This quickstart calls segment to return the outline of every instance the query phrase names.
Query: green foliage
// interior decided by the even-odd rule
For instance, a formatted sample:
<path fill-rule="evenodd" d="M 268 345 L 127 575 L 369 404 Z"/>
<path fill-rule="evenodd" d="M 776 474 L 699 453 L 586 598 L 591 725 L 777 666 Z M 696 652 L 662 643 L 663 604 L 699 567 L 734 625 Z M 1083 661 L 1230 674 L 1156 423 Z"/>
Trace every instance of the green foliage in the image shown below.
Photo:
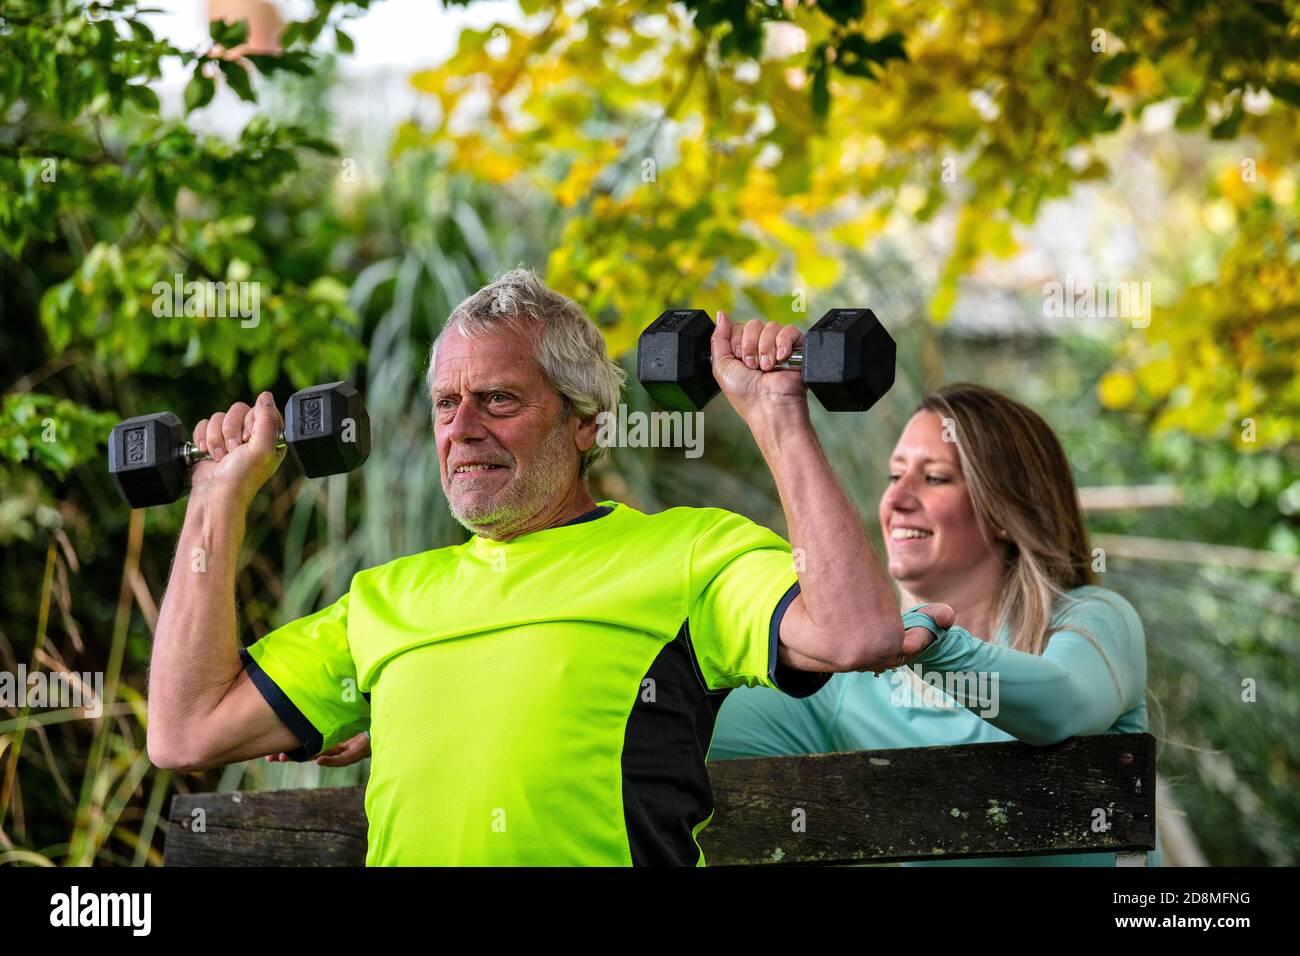
<path fill-rule="evenodd" d="M 103 431 L 116 423 L 112 414 L 92 412 L 69 400 L 41 394 L 26 393 L 5 395 L 0 416 L 0 458 L 9 464 L 37 463 L 62 479 L 76 462 L 90 456 L 100 442 Z"/>
<path fill-rule="evenodd" d="M 61 521 L 50 486 L 67 477 L 74 464 L 97 457 L 105 433 L 116 423 L 116 416 L 89 410 L 65 398 L 28 392 L 5 395 L 0 410 L 0 486 L 6 490 L 0 506 L 0 545 L 9 546 L 15 540 L 33 540 L 38 528 L 57 527 Z M 43 477 L 34 467 L 50 473 Z"/>
<path fill-rule="evenodd" d="M 55 352 L 87 347 L 122 371 L 158 372 L 181 358 L 186 368 L 210 363 L 225 377 L 244 364 L 253 388 L 274 382 L 282 366 L 295 385 L 345 371 L 359 356 L 354 318 L 336 282 L 283 258 L 279 223 L 262 217 L 314 154 L 337 155 L 333 145 L 299 125 L 270 123 L 263 115 L 253 119 L 233 143 L 198 135 L 182 123 L 143 118 L 127 107 L 121 115 L 88 112 L 58 134 L 60 143 L 81 136 L 81 148 L 68 154 L 96 153 L 92 163 L 63 162 L 55 152 L 34 142 L 47 127 L 34 103 L 27 103 L 21 122 L 4 129 L 6 141 L 30 144 L 19 149 L 30 174 L 40 152 L 53 154 L 40 162 L 51 173 L 47 181 L 26 175 L 27 196 L 5 189 L 13 210 L 49 206 L 44 217 L 25 215 L 21 227 L 5 234 L 14 256 L 37 243 L 65 240 L 69 257 L 59 264 L 64 275 L 47 284 L 39 309 L 43 328 Z M 184 281 L 252 282 L 260 286 L 262 315 L 253 321 L 241 316 L 167 314 L 170 295 L 158 286 L 178 275 Z M 308 56 L 291 51 L 279 57 L 256 57 L 269 70 Z M 247 77 L 242 65 L 222 60 L 222 73 Z M 110 85 L 115 64 L 105 62 L 95 78 Z M 214 24 L 217 37 L 231 43 L 241 35 Z M 131 19 L 132 36 L 143 42 L 148 28 Z M 108 112 L 117 102 L 100 95 L 98 105 Z M 42 243 L 38 262 L 51 261 Z"/>
<path fill-rule="evenodd" d="M 304 48 L 235 61 L 222 57 L 246 38 L 247 24 L 212 23 L 212 47 L 184 52 L 156 39 L 133 2 L 111 5 L 15 0 L 0 14 L 0 114 L 8 118 L 0 132 L 0 261 L 29 288 L 41 288 L 40 324 L 54 354 L 85 350 L 121 376 L 205 366 L 258 390 L 285 376 L 296 386 L 343 375 L 360 357 L 355 317 L 335 289 L 321 285 L 318 275 L 284 274 L 275 260 L 276 241 L 260 216 L 313 155 L 337 155 L 334 147 L 310 129 L 256 117 L 233 142 L 198 134 L 182 121 L 163 119 L 148 83 L 159 78 L 166 58 L 194 65 L 184 98 L 190 112 L 211 102 L 219 76 L 243 99 L 256 100 L 246 62 L 264 76 L 309 72 L 318 59 L 304 47 L 342 4 L 323 2 L 300 41 Z M 173 276 L 185 283 L 250 283 L 259 291 L 258 315 L 171 313 Z M 60 445 L 69 465 L 94 457 L 94 448 Z M 23 303 L 4 306 L 5 322 L 16 325 L 27 318 Z"/>

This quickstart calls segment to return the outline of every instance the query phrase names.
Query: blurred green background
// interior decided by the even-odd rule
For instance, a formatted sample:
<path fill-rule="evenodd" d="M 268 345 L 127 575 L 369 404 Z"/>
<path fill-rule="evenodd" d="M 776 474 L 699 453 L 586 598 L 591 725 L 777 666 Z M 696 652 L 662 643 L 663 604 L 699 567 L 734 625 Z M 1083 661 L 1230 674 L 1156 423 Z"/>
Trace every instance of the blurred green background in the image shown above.
<path fill-rule="evenodd" d="M 368 769 L 253 762 L 194 776 L 156 770 L 145 753 L 145 685 L 150 639 L 184 504 L 131 513 L 106 476 L 105 436 L 121 417 L 169 409 L 189 423 L 265 387 L 280 398 L 310 383 L 348 377 L 365 392 L 375 450 L 361 471 L 310 483 L 285 466 L 253 504 L 238 597 L 249 641 L 338 597 L 356 569 L 464 539 L 443 505 L 422 374 L 428 346 L 452 306 L 502 270 L 526 264 L 587 307 L 630 374 L 629 405 L 650 407 L 633 374 L 635 335 L 665 307 L 685 305 L 808 324 L 830 307 L 870 305 L 899 342 L 898 384 L 868 416 L 813 415 L 833 463 L 874 535 L 888 452 L 923 391 L 950 381 L 977 380 L 1033 405 L 1057 430 L 1085 489 L 1090 527 L 1107 560 L 1101 582 L 1131 599 L 1148 628 L 1150 704 L 1169 828 L 1182 826 L 1180 862 L 1293 866 L 1300 857 L 1300 246 L 1296 148 L 1300 7 L 1295 2 L 1130 4 L 761 2 L 454 5 L 442 11 L 448 54 L 433 63 L 366 65 L 363 25 L 384 3 L 316 2 L 290 20 L 259 0 L 194 5 L 195 16 L 226 17 L 195 43 L 175 44 L 137 4 L 11 0 L 0 17 L 0 667 L 105 673 L 105 713 L 0 707 L 0 862 L 19 864 L 160 864 L 168 796 L 195 790 L 351 784 Z M 782 530 L 776 494 L 752 442 L 727 407 L 709 406 L 704 457 L 688 461 L 675 449 L 620 449 L 591 477 L 595 492 L 650 511 L 677 505 L 726 506 Z M 262 290 L 260 319 L 155 315 L 156 285 L 179 273 L 189 280 L 255 280 Z M 1050 283 L 1071 289 L 1129 282 L 1152 291 L 1149 312 L 1063 317 L 1048 306 Z M 1155 486 L 1155 505 L 1130 489 Z"/>

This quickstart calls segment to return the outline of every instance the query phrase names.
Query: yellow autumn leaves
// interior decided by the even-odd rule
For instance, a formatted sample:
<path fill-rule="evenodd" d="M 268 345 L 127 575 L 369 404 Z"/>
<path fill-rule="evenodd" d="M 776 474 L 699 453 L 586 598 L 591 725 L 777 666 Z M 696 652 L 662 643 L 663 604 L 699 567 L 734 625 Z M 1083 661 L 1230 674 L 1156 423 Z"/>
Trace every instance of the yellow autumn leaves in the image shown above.
<path fill-rule="evenodd" d="M 1170 43 L 1157 62 L 1133 52 L 1157 47 L 1170 18 L 1138 15 L 1119 0 L 1046 18 L 1031 0 L 1001 4 L 876 2 L 857 29 L 874 36 L 896 29 L 905 36 L 909 60 L 891 62 L 872 80 L 831 72 L 829 116 L 819 123 L 809 105 L 812 50 L 833 38 L 826 16 L 797 4 L 758 60 L 719 56 L 717 43 L 694 28 L 685 9 L 664 2 L 559 4 L 529 1 L 526 24 L 465 31 L 451 60 L 411 77 L 414 88 L 437 99 L 442 117 L 432 128 L 403 128 L 395 149 L 434 145 L 448 153 L 454 168 L 504 188 L 539 190 L 552 197 L 563 216 L 546 271 L 554 285 L 583 302 L 602 325 L 614 355 L 633 348 L 639 330 L 666 306 L 728 307 L 790 322 L 821 311 L 819 299 L 841 281 L 849 253 L 870 248 L 897 217 L 915 224 L 947 206 L 957 211 L 954 240 L 929 302 L 929 317 L 942 321 L 956 302 L 959 281 L 985 257 L 1017 254 L 1015 223 L 1032 222 L 1044 200 L 1067 194 L 1073 182 L 1110 174 L 1092 141 L 1119 125 L 1122 109 L 1175 97 L 1205 99 L 1195 44 Z M 1294 114 L 1253 105 L 1239 124 L 1255 153 L 1215 171 L 1196 226 L 1226 250 L 1216 281 L 1189 286 L 1169 307 L 1153 309 L 1149 327 L 1129 331 L 1116 367 L 1098 385 L 1105 407 L 1146 411 L 1157 425 L 1217 436 L 1240 436 L 1242 418 L 1257 416 L 1257 443 L 1293 441 L 1300 415 L 1294 360 L 1300 350 L 1296 207 Z M 1095 20 L 1129 28 L 1103 51 L 1092 49 Z M 1231 96 L 1208 105 L 1207 125 L 1236 107 Z"/>
<path fill-rule="evenodd" d="M 1154 412 L 1155 429 L 1176 429 L 1203 437 L 1226 439 L 1244 452 L 1281 447 L 1300 439 L 1300 215 L 1296 209 L 1294 179 L 1289 170 L 1261 161 L 1246 176 L 1238 163 L 1225 166 L 1214 178 L 1218 194 L 1205 202 L 1229 209 L 1231 245 L 1221 259 L 1216 279 L 1190 287 L 1170 306 L 1154 309 L 1149 327 L 1126 337 L 1118 366 L 1099 382 L 1099 396 L 1106 408 L 1132 408 Z"/>

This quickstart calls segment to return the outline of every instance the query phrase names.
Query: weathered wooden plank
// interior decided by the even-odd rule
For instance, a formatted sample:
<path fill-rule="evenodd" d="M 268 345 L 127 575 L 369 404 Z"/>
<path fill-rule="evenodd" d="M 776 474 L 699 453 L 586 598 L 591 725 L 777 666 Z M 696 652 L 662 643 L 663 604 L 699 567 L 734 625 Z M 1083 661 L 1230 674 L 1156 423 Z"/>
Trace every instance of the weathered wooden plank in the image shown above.
<path fill-rule="evenodd" d="M 1015 743 L 905 749 L 718 762 L 710 765 L 717 810 L 700 838 L 710 865 L 879 862 L 895 860 L 1090 851 L 1141 851 L 1154 847 L 1155 746 L 1150 734 L 1089 736 L 1042 748 Z M 364 862 L 366 839 L 362 788 L 198 794 L 173 799 L 165 856 L 166 865 L 265 865 L 350 866 Z M 1103 811 L 1110 830 L 1093 830 L 1098 811 Z M 203 830 L 195 826 L 195 810 L 202 810 Z"/>
<path fill-rule="evenodd" d="M 164 866 L 359 866 L 364 863 L 367 841 L 363 787 L 277 791 L 246 791 L 177 795 L 172 802 L 164 852 Z"/>
<path fill-rule="evenodd" d="M 1048 747 L 1004 743 L 728 761 L 710 765 L 717 812 L 700 839 L 710 865 L 876 862 L 915 859 L 1032 855 L 1061 852 L 1142 850 L 1154 848 L 1155 746 L 1150 734 L 1085 736 Z M 1100 809 L 1111 829 L 1099 832 L 1092 827 Z M 795 831 L 802 810 L 805 830 Z"/>

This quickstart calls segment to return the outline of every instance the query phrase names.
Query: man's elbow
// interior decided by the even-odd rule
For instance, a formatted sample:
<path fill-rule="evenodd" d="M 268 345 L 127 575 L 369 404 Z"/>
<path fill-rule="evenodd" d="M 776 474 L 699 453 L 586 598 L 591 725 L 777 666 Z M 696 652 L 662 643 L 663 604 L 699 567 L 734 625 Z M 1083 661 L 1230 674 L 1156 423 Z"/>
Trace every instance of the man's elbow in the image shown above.
<path fill-rule="evenodd" d="M 160 769 L 172 771 L 183 771 L 187 769 L 187 756 L 181 748 L 163 739 L 160 735 L 150 731 L 147 735 L 146 748 L 150 762 Z"/>
<path fill-rule="evenodd" d="M 215 765 L 198 747 L 169 738 L 151 730 L 147 733 L 146 748 L 150 761 L 158 768 L 170 771 L 192 773 L 211 769 Z"/>

